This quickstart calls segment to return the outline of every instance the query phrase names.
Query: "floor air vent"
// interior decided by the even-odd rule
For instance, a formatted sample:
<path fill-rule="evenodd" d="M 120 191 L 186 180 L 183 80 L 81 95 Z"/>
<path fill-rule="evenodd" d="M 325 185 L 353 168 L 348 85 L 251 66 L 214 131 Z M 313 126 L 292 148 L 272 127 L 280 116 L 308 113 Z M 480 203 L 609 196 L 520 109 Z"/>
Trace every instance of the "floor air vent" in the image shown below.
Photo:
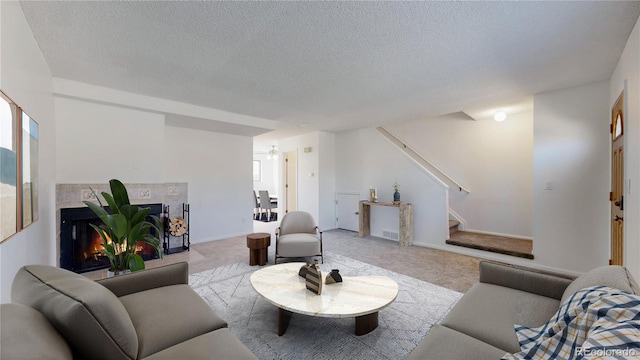
<path fill-rule="evenodd" d="M 383 230 L 383 238 L 389 239 L 392 240 L 399 241 L 399 234 L 396 232 L 395 232 L 388 230 Z"/>

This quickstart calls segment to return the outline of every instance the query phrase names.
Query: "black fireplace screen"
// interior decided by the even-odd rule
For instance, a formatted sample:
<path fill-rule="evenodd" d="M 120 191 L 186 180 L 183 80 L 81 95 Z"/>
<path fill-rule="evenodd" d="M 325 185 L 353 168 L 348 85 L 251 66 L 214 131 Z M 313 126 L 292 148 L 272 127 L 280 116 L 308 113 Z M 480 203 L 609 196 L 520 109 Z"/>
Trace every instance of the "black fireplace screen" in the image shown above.
<path fill-rule="evenodd" d="M 90 225 L 91 224 L 99 225 L 101 222 L 93 212 L 87 207 L 81 208 L 71 208 L 61 209 L 60 244 L 60 267 L 66 269 L 79 273 L 101 269 L 109 267 L 109 261 L 107 257 L 101 253 L 102 247 L 102 239 Z M 137 253 L 143 257 L 144 261 L 158 258 L 156 251 L 148 244 L 140 243 Z M 151 208 L 150 215 L 161 216 L 162 208 L 162 204 L 144 204 L 138 206 Z"/>

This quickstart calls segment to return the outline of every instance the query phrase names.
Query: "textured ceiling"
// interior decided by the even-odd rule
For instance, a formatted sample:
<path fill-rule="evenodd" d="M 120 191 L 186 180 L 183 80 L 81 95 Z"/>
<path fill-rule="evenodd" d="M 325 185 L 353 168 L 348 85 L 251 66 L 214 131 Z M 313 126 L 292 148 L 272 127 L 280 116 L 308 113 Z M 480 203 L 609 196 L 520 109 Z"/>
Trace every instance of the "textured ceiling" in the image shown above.
<path fill-rule="evenodd" d="M 503 104 L 540 92 L 609 79 L 640 12 L 640 2 L 245 2 L 195 2 L 22 1 L 22 8 L 55 78 L 61 78 L 278 121 L 279 135 L 312 130 L 341 131 Z"/>

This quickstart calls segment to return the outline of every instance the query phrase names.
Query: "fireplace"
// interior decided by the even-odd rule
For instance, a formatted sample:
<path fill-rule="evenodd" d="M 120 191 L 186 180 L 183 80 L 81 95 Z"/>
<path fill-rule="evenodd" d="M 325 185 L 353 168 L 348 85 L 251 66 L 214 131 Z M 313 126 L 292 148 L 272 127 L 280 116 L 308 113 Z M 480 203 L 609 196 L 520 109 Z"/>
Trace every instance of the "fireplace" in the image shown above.
<path fill-rule="evenodd" d="M 79 273 L 91 271 L 110 267 L 108 258 L 101 254 L 102 244 L 102 239 L 89 224 L 94 224 L 98 225 L 102 223 L 96 215 L 87 207 L 79 208 L 64 208 L 60 210 L 60 267 L 66 269 Z M 144 261 L 158 258 L 156 251 L 148 244 L 140 243 L 137 253 L 143 257 Z M 143 204 L 138 206 L 151 208 L 150 215 L 155 215 L 160 217 L 162 212 L 162 204 Z M 107 207 L 104 208 L 109 211 Z"/>

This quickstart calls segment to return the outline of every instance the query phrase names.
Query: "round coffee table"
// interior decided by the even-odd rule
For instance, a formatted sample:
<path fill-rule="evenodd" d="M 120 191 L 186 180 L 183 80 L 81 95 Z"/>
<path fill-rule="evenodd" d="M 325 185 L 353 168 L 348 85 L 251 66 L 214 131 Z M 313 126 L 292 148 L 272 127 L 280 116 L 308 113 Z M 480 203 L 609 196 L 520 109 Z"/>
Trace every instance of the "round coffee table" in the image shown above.
<path fill-rule="evenodd" d="M 323 284 L 321 295 L 316 295 L 306 289 L 305 280 L 298 275 L 299 268 L 305 263 L 286 263 L 267 267 L 254 272 L 250 277 L 250 282 L 254 289 L 264 298 L 279 308 L 278 319 L 278 335 L 283 335 L 287 329 L 292 313 L 323 317 L 355 317 L 355 334 L 359 336 L 373 331 L 378 325 L 378 312 L 395 300 L 398 294 L 398 286 L 396 282 L 386 276 L 364 276 L 356 277 L 342 276 L 343 282 L 332 284 Z M 327 274 L 322 271 L 323 281 Z"/>

